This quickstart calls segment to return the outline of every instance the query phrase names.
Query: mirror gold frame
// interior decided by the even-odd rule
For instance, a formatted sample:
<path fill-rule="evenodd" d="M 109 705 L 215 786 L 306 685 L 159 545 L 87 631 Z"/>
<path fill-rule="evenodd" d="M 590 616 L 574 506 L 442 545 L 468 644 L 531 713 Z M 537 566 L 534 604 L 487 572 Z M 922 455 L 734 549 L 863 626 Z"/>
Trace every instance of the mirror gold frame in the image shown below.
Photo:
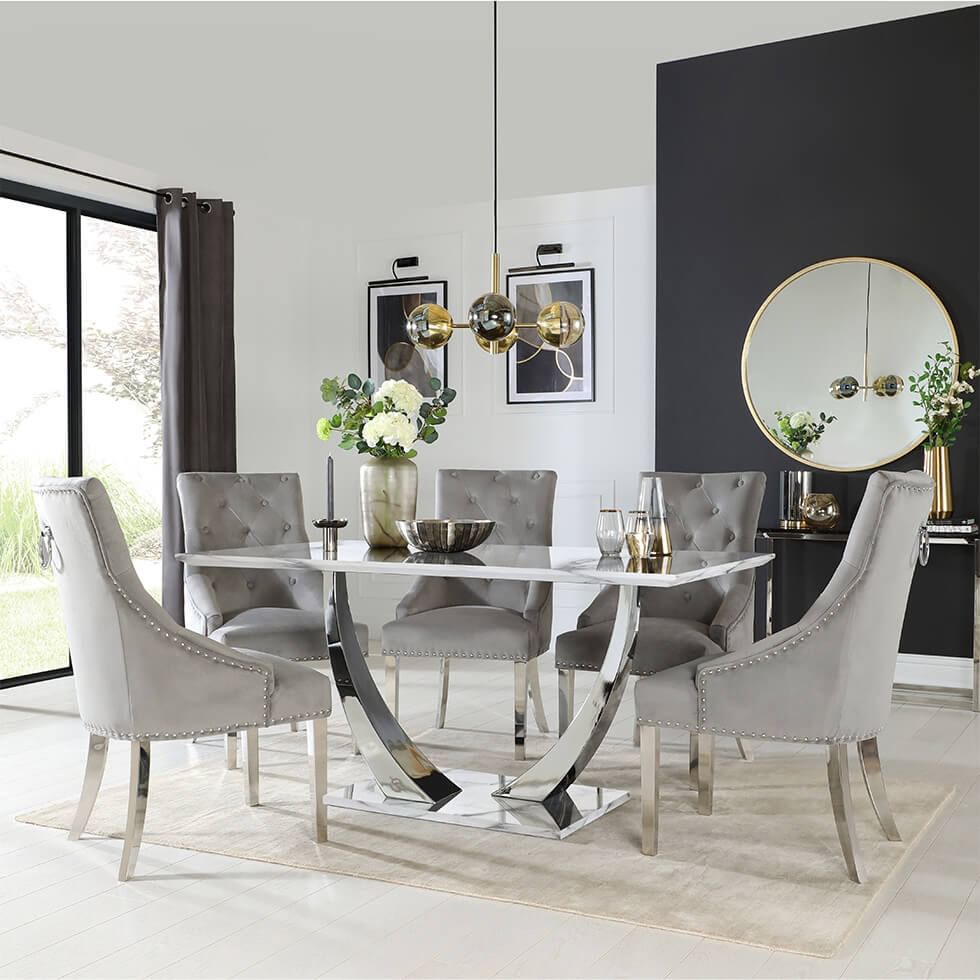
<path fill-rule="evenodd" d="M 849 256 L 820 261 L 799 270 L 780 283 L 764 300 L 750 323 L 743 346 L 741 360 L 741 379 L 743 394 L 753 419 L 766 438 L 784 454 L 808 469 L 818 469 L 837 472 L 858 472 L 878 468 L 899 459 L 915 449 L 925 441 L 925 432 L 897 452 L 870 463 L 859 466 L 848 467 L 821 464 L 796 454 L 773 435 L 755 407 L 748 386 L 748 355 L 756 327 L 772 302 L 782 291 L 807 274 L 824 267 L 850 262 L 869 263 L 897 271 L 919 284 L 929 295 L 942 313 L 949 331 L 954 356 L 959 360 L 959 348 L 957 335 L 948 311 L 934 290 L 924 281 L 906 268 L 886 260 L 863 256 Z"/>

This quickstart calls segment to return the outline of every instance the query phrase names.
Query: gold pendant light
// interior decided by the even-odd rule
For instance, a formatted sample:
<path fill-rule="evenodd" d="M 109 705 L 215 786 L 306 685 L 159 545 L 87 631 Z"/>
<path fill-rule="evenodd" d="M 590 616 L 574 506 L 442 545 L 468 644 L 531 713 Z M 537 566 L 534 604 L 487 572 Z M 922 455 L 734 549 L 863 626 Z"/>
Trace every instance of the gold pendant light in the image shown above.
<path fill-rule="evenodd" d="M 567 348 L 579 341 L 584 333 L 584 320 L 581 310 L 572 302 L 558 301 L 541 308 L 535 324 L 518 324 L 514 305 L 507 296 L 500 293 L 500 262 L 497 247 L 498 230 L 497 205 L 497 1 L 493 0 L 491 50 L 493 101 L 492 119 L 493 141 L 493 250 L 491 264 L 491 289 L 471 303 L 465 323 L 455 323 L 447 309 L 435 304 L 422 304 L 411 311 L 407 318 L 406 331 L 413 344 L 424 349 L 438 349 L 449 343 L 454 329 L 469 328 L 481 349 L 492 354 L 506 353 L 517 341 L 519 329 L 535 329 L 544 344 L 557 348 Z"/>

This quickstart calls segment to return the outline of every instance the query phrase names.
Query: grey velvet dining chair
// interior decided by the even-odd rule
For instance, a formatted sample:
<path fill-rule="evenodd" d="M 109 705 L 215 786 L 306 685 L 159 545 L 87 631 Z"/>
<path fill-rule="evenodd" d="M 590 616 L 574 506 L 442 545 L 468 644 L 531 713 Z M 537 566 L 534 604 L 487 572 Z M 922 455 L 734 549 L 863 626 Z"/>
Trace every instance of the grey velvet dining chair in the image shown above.
<path fill-rule="evenodd" d="M 328 656 L 323 607 L 323 578 L 318 573 L 234 568 L 204 568 L 185 566 L 185 619 L 189 627 L 215 641 L 234 647 L 247 647 L 294 661 L 326 661 Z M 261 545 L 289 544 L 303 549 L 311 538 L 305 521 L 300 478 L 296 473 L 184 472 L 176 478 L 187 552 L 197 553 Z M 227 767 L 236 766 L 237 738 L 232 734 L 228 738 Z M 362 651 L 368 650 L 368 629 L 362 624 L 354 624 Z"/>
<path fill-rule="evenodd" d="M 382 651 L 386 659 L 386 694 L 392 711 L 397 714 L 399 658 L 404 657 L 434 657 L 440 659 L 440 690 L 435 727 L 444 727 L 447 709 L 450 661 L 455 658 L 509 661 L 514 663 L 514 758 L 525 759 L 527 695 L 530 690 L 539 731 L 548 732 L 538 673 L 538 657 L 550 647 L 552 616 L 552 587 L 550 583 L 472 579 L 420 577 L 396 608 L 396 618 L 382 628 Z M 436 473 L 436 518 L 491 519 L 496 522 L 489 544 L 551 546 L 557 473 L 544 470 L 518 471 L 443 469 Z"/>
<path fill-rule="evenodd" d="M 754 571 L 749 570 L 676 589 L 641 589 L 639 626 L 632 669 L 634 675 L 645 676 L 708 656 L 716 656 L 748 646 L 754 640 Z M 639 478 L 660 477 L 662 482 L 673 549 L 721 552 L 753 552 L 766 481 L 764 472 L 689 473 L 643 472 Z M 559 732 L 563 733 L 573 715 L 575 671 L 598 671 L 612 630 L 616 609 L 617 589 L 605 587 L 579 617 L 576 630 L 559 635 L 555 645 L 555 660 L 559 675 Z M 749 758 L 749 750 L 740 739 L 738 745 L 743 757 Z"/>
<path fill-rule="evenodd" d="M 258 729 L 289 721 L 307 721 L 315 840 L 326 841 L 327 719 L 331 710 L 330 679 L 309 667 L 256 651 L 235 649 L 211 641 L 179 626 L 147 592 L 136 573 L 118 521 L 103 485 L 96 478 L 44 479 L 33 486 L 41 528 L 41 551 L 54 573 L 70 647 L 80 717 L 89 733 L 89 748 L 81 797 L 69 835 L 77 840 L 84 831 L 99 793 L 110 739 L 130 742 L 130 774 L 125 837 L 118 878 L 128 880 L 134 873 L 141 841 L 148 797 L 151 743 L 243 730 L 245 749 L 245 803 L 253 806 L 259 803 Z"/>
<path fill-rule="evenodd" d="M 901 840 L 887 799 L 876 739 L 888 719 L 898 648 L 912 577 L 919 554 L 921 529 L 931 508 L 933 480 L 921 471 L 906 473 L 877 471 L 870 478 L 839 566 L 825 589 L 798 623 L 748 647 L 718 658 L 687 663 L 637 681 L 635 692 L 636 713 L 641 727 L 642 801 L 642 851 L 657 854 L 660 728 L 686 729 L 698 739 L 697 777 L 700 813 L 711 813 L 713 789 L 712 741 L 716 734 L 824 745 L 828 748 L 828 781 L 837 830 L 849 876 L 858 883 L 865 878 L 855 830 L 848 767 L 848 743 L 855 742 L 872 806 L 888 840 Z"/>

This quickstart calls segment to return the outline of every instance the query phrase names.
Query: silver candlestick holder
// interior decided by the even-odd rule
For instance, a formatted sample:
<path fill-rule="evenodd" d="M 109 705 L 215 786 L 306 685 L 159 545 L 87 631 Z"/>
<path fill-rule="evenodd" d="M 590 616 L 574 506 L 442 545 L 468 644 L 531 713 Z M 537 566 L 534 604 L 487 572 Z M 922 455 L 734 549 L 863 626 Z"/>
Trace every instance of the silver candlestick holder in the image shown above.
<path fill-rule="evenodd" d="M 333 560 L 337 558 L 338 548 L 339 530 L 347 526 L 348 520 L 323 519 L 313 520 L 313 525 L 322 530 L 323 555 L 325 560 Z"/>

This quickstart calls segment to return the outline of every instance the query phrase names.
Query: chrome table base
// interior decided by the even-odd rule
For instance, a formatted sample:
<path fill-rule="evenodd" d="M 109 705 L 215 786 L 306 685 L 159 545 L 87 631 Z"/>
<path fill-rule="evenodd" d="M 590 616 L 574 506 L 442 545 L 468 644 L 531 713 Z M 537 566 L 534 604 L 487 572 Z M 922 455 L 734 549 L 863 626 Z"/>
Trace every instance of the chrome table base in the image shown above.
<path fill-rule="evenodd" d="M 436 767 L 402 728 L 375 683 L 357 641 L 350 611 L 345 573 L 324 575 L 326 622 L 332 672 L 351 731 L 374 778 L 352 786 L 347 795 L 327 797 L 328 804 L 548 837 L 564 837 L 629 798 L 625 791 L 579 787 L 575 783 L 597 750 L 614 718 L 629 676 L 638 624 L 638 587 L 620 584 L 616 618 L 603 662 L 588 697 L 555 744 L 521 775 L 508 781 L 494 774 L 458 772 L 470 782 L 467 787 Z M 525 672 L 517 670 L 517 712 L 525 715 L 528 681 Z"/>
<path fill-rule="evenodd" d="M 324 801 L 330 806 L 524 835 L 557 839 L 564 838 L 628 801 L 630 794 L 621 790 L 591 787 L 575 784 L 555 798 L 556 805 L 497 797 L 495 793 L 506 786 L 509 777 L 496 774 L 464 770 L 449 770 L 445 774 L 461 791 L 446 802 L 427 805 L 386 797 L 375 779 L 368 779 L 346 786 L 341 795 L 331 794 Z"/>

